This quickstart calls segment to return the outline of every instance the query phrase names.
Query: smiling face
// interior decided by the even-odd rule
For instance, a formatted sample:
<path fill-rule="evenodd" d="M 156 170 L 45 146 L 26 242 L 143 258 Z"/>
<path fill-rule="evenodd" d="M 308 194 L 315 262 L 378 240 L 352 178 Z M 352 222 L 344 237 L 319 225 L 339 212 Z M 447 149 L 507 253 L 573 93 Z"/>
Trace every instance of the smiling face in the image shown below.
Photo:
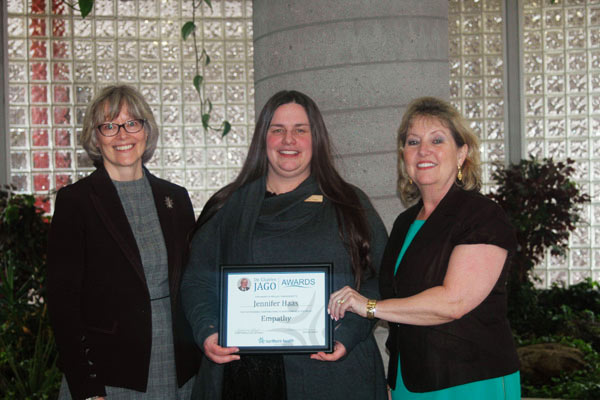
<path fill-rule="evenodd" d="M 147 133 L 145 128 L 136 133 L 129 134 L 122 127 L 116 136 L 108 137 L 102 135 L 96 128 L 96 135 L 99 149 L 102 154 L 103 163 L 111 179 L 118 181 L 124 181 L 140 179 L 143 175 L 142 164 L 142 156 L 146 148 Z M 123 104 L 120 112 L 116 119 L 104 121 L 118 124 L 137 119 L 129 114 L 127 104 Z"/>
<path fill-rule="evenodd" d="M 294 103 L 289 103 L 280 106 L 276 109 L 267 132 L 266 145 L 268 164 L 267 184 L 278 193 L 282 193 L 293 190 L 310 175 L 310 166 L 312 155 L 312 139 L 309 119 L 305 110 L 301 105 Z"/>
<path fill-rule="evenodd" d="M 468 148 L 466 144 L 458 148 L 450 130 L 434 117 L 423 117 L 419 116 L 412 121 L 408 130 L 404 146 L 403 155 L 406 172 L 418 187 L 422 195 L 425 190 L 432 189 L 443 193 L 447 192 L 456 179 L 458 169 L 458 165 L 462 165 L 465 159 Z"/>

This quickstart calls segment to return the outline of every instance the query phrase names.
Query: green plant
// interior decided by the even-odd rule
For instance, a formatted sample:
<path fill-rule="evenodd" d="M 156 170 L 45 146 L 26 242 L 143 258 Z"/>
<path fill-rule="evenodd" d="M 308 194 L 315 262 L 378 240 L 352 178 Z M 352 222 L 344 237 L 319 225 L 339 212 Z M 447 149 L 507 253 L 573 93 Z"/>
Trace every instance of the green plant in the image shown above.
<path fill-rule="evenodd" d="M 555 283 L 550 289 L 536 289 L 530 278 L 530 272 L 544 257 L 549 249 L 551 255 L 564 255 L 568 248 L 569 234 L 581 220 L 580 213 L 582 205 L 590 200 L 589 196 L 583 193 L 570 178 L 574 171 L 573 160 L 568 159 L 564 162 L 556 162 L 551 159 L 537 160 L 532 158 L 507 167 L 499 166 L 491 177 L 498 183 L 498 189 L 488 196 L 501 205 L 516 229 L 518 248 L 511 264 L 509 283 L 508 317 L 519 345 L 538 343 L 556 342 L 579 348 L 584 352 L 589 368 L 569 374 L 564 374 L 552 380 L 552 384 L 537 386 L 527 381 L 527 376 L 522 376 L 522 391 L 524 396 L 537 397 L 592 399 L 600 399 L 600 293 L 598 284 L 589 280 L 567 287 Z"/>
<path fill-rule="evenodd" d="M 77 0 L 77 4 L 66 0 L 62 2 L 74 10 L 79 11 L 83 19 L 84 18 L 92 11 L 94 4 L 94 0 Z"/>
<path fill-rule="evenodd" d="M 14 342 L 10 342 L 8 338 L 17 336 L 13 333 L 7 336 L 2 328 L 0 338 L 0 363 L 4 366 L 0 375 L 0 392 L 4 399 L 51 399 L 56 398 L 60 384 L 61 373 L 57 367 L 57 357 L 53 334 L 48 321 L 46 307 L 44 306 L 38 311 L 22 318 L 35 324 L 31 332 L 27 327 L 23 325 L 23 334 Z"/>
<path fill-rule="evenodd" d="M 2 190 L 0 194 L 0 399 L 34 399 L 55 398 L 60 384 L 60 373 L 56 365 L 57 358 L 54 339 L 49 323 L 45 305 L 43 301 L 45 274 L 44 270 L 46 249 L 46 239 L 48 232 L 48 218 L 43 215 L 43 210 L 36 207 L 33 195 L 13 194 L 8 190 Z"/>
<path fill-rule="evenodd" d="M 210 114 L 212 110 L 212 102 L 205 96 L 203 85 L 204 78 L 201 74 L 201 62 L 206 66 L 210 64 L 210 58 L 205 49 L 199 50 L 196 34 L 196 10 L 205 2 L 212 10 L 212 4 L 211 0 L 192 0 L 192 21 L 188 21 L 182 26 L 181 33 L 184 41 L 191 35 L 193 39 L 195 55 L 196 55 L 196 73 L 193 79 L 193 84 L 200 97 L 200 102 L 201 118 L 204 129 L 214 129 L 218 131 L 222 131 L 222 136 L 225 136 L 231 129 L 231 125 L 226 119 L 217 129 L 210 127 Z"/>
<path fill-rule="evenodd" d="M 201 120 L 204 129 L 209 130 L 222 131 L 222 137 L 226 136 L 231 130 L 231 125 L 229 121 L 225 120 L 217 127 L 210 125 L 210 119 L 213 106 L 211 100 L 206 96 L 203 85 L 204 79 L 201 73 L 201 64 L 208 66 L 211 60 L 209 56 L 204 48 L 200 49 L 197 42 L 196 31 L 196 12 L 204 3 L 212 10 L 212 0 L 192 0 L 192 20 L 184 23 L 181 29 L 181 35 L 184 42 L 191 35 L 193 39 L 193 45 L 196 58 L 196 72 L 194 77 L 192 83 L 198 94 L 200 99 Z M 62 0 L 63 3 L 75 10 L 80 12 L 82 18 L 85 18 L 92 12 L 95 0 L 78 0 L 76 4 L 73 2 Z"/>
<path fill-rule="evenodd" d="M 0 191 L 0 260 L 8 265 L 14 266 L 15 276 L 15 285 L 20 286 L 24 285 L 29 278 L 33 279 L 33 283 L 31 297 L 42 295 L 45 274 L 44 269 L 46 248 L 47 244 L 47 235 L 49 227 L 49 218 L 44 215 L 44 211 L 36 206 L 35 196 L 22 194 L 14 195 L 8 190 Z"/>
<path fill-rule="evenodd" d="M 600 284 L 588 279 L 577 284 L 567 287 L 563 284 L 554 283 L 550 289 L 538 289 L 526 284 L 528 300 L 523 308 L 519 303 L 509 316 L 518 346 L 540 343 L 558 343 L 577 348 L 583 352 L 588 368 L 573 373 L 565 374 L 552 379 L 552 383 L 540 386 L 528 381 L 528 376 L 522 375 L 522 391 L 524 396 L 533 397 L 573 399 L 600 399 Z"/>
<path fill-rule="evenodd" d="M 560 335 L 577 337 L 584 340 L 592 345 L 596 351 L 600 352 L 600 285 L 588 278 L 584 281 L 569 287 L 556 283 L 549 289 L 539 289 L 531 288 L 526 291 L 528 297 L 526 301 L 512 308 L 512 312 L 509 316 L 512 328 L 519 338 L 524 340 L 553 335 Z"/>
<path fill-rule="evenodd" d="M 574 173 L 573 160 L 568 159 L 564 162 L 558 162 L 545 158 L 540 161 L 532 158 L 528 160 L 523 160 L 518 164 L 512 164 L 507 167 L 499 166 L 492 175 L 499 188 L 488 196 L 493 199 L 502 207 L 517 230 L 517 239 L 519 246 L 511 267 L 509 282 L 511 286 L 527 285 L 532 268 L 543 259 L 547 248 L 554 255 L 562 255 L 567 251 L 569 233 L 575 229 L 577 223 L 581 221 L 580 212 L 582 203 L 590 202 L 589 196 L 581 192 L 576 183 L 569 178 Z"/>

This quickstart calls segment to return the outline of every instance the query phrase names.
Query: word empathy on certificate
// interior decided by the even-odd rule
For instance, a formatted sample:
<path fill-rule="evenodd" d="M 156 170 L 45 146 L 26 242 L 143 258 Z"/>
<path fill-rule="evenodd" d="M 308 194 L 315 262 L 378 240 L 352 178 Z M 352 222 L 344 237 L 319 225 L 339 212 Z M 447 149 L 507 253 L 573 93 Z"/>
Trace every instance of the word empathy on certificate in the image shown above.
<path fill-rule="evenodd" d="M 220 345 L 228 347 L 240 347 L 240 353 L 301 353 L 321 351 L 332 351 L 332 324 L 326 313 L 326 306 L 331 290 L 331 264 L 296 264 L 292 265 L 249 265 L 221 266 L 221 302 Z"/>

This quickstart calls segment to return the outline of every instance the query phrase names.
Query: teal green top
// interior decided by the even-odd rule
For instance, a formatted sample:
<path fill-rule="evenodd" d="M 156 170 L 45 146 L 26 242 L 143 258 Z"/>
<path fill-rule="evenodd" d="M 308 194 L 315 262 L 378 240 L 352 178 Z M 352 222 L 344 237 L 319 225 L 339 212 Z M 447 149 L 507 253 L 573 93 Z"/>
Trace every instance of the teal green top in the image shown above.
<path fill-rule="evenodd" d="M 409 391 L 404 384 L 401 371 L 401 360 L 399 356 L 398 365 L 398 370 L 395 390 L 392 390 L 392 400 L 477 400 L 481 399 L 492 400 L 521 400 L 520 379 L 520 375 L 519 371 L 505 376 L 478 381 L 430 392 L 418 393 Z M 426 220 L 415 220 L 410 226 L 397 260 L 394 273 L 396 273 L 403 256 L 408 247 L 420 229 L 424 224 Z"/>
<path fill-rule="evenodd" d="M 402 247 L 395 265 L 394 274 L 396 274 L 397 270 L 405 252 L 415 236 L 420 229 L 424 224 L 426 220 L 415 220 L 410 226 L 406 236 Z"/>

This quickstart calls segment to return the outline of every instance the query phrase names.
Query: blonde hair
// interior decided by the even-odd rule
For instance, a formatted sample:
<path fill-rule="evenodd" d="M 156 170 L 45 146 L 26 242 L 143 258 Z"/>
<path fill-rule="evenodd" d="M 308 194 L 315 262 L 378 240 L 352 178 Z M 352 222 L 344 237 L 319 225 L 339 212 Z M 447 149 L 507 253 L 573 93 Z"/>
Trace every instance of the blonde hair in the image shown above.
<path fill-rule="evenodd" d="M 406 171 L 403 156 L 407 133 L 415 119 L 420 117 L 429 118 L 434 118 L 450 130 L 457 147 L 468 146 L 468 151 L 465 159 L 461 167 L 462 173 L 462 181 L 456 180 L 457 184 L 467 190 L 479 190 L 481 186 L 481 171 L 479 147 L 479 140 L 460 113 L 449 103 L 436 97 L 422 97 L 412 101 L 403 116 L 398 132 L 398 192 L 404 205 L 409 206 L 421 197 L 417 186 L 411 183 Z"/>
<path fill-rule="evenodd" d="M 81 143 L 91 160 L 95 163 L 102 162 L 102 155 L 98 147 L 97 136 L 97 126 L 105 122 L 112 120 L 118 117 L 124 105 L 126 105 L 129 113 L 132 118 L 145 120 L 144 127 L 147 134 L 146 148 L 142 156 L 142 162 L 144 163 L 150 160 L 157 146 L 159 131 L 151 109 L 143 97 L 135 88 L 125 85 L 107 86 L 95 97 L 85 113 L 81 138 Z"/>

